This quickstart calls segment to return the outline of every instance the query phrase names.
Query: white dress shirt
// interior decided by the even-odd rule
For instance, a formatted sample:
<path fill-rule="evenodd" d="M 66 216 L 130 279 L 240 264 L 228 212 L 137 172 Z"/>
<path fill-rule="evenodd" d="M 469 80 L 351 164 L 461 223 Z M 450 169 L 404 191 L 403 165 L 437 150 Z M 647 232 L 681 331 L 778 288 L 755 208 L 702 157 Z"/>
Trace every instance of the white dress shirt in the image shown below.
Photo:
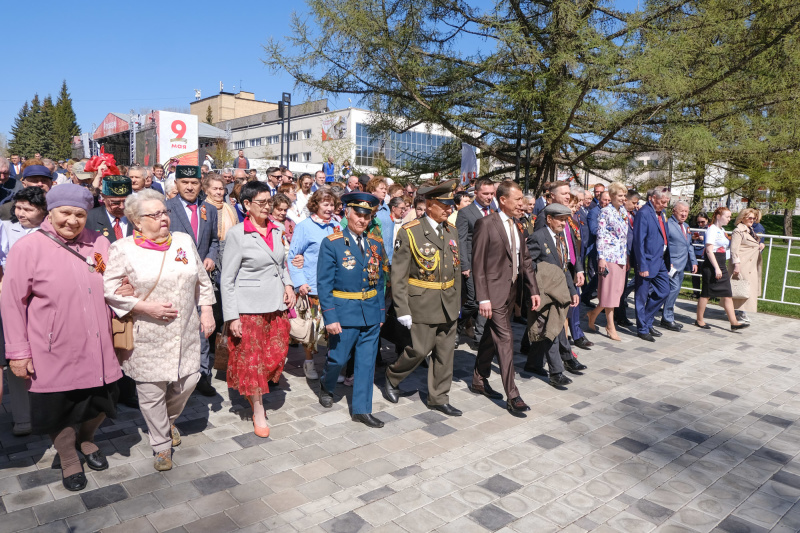
<path fill-rule="evenodd" d="M 439 226 L 431 217 L 426 214 L 424 218 L 425 218 L 430 226 L 431 227 L 438 237 L 441 237 L 441 231 Z"/>
<path fill-rule="evenodd" d="M 129 224 L 127 217 L 123 216 L 124 217 L 120 217 L 119 221 L 120 229 L 121 227 L 123 237 L 127 235 L 128 224 Z M 112 230 L 114 226 L 115 221 L 115 217 L 110 213 L 106 209 L 106 213 L 109 219 Z"/>

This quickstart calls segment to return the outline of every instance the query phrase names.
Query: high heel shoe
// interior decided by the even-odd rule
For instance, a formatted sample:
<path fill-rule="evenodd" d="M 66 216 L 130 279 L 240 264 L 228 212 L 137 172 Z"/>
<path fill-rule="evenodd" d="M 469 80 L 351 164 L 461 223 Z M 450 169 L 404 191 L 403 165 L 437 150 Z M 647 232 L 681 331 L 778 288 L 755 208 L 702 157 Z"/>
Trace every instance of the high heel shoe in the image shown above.
<path fill-rule="evenodd" d="M 270 429 L 268 425 L 263 427 L 256 425 L 255 418 L 253 415 L 254 434 L 259 437 L 263 438 L 267 438 L 270 434 Z M 251 410 L 252 410 L 254 414 L 254 405 L 251 399 L 248 396 L 247 399 L 251 406 Z M 266 412 L 265 417 L 266 419 Z"/>
<path fill-rule="evenodd" d="M 612 331 L 607 328 L 606 329 L 607 336 L 612 340 L 615 341 L 621 341 L 621 338 L 617 335 L 616 331 Z"/>

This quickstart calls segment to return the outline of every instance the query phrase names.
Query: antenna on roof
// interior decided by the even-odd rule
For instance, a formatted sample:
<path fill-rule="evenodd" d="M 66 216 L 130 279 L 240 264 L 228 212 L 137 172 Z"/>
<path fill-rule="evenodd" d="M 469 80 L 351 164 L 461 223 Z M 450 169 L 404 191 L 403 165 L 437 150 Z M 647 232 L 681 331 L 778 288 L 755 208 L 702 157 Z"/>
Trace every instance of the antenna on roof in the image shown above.
<path fill-rule="evenodd" d="M 223 83 L 221 80 L 219 83 L 219 90 L 221 94 L 223 91 Z"/>
<path fill-rule="evenodd" d="M 199 89 L 194 89 L 196 101 L 201 99 L 201 90 Z"/>

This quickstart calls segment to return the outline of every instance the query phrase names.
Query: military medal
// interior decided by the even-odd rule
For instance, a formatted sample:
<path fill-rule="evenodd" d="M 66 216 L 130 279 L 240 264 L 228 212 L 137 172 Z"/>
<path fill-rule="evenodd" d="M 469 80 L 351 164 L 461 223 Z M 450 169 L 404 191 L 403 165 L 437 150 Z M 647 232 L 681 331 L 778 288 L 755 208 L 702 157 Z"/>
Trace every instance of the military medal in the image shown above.
<path fill-rule="evenodd" d="M 181 248 L 177 249 L 177 254 L 175 260 L 177 262 L 181 262 L 184 264 L 188 264 L 188 261 L 186 252 Z"/>
<path fill-rule="evenodd" d="M 203 205 L 200 210 L 200 215 L 202 219 L 203 220 L 207 220 L 207 211 L 205 206 Z"/>
<path fill-rule="evenodd" d="M 107 237 L 109 236 L 109 232 L 107 228 L 104 228 L 103 231 L 103 236 Z"/>
<path fill-rule="evenodd" d="M 96 271 L 101 274 L 103 274 L 106 268 L 106 266 L 102 258 L 101 254 L 96 252 L 94 255 L 94 259 L 95 265 L 89 271 Z"/>
<path fill-rule="evenodd" d="M 89 272 L 94 273 L 96 270 L 93 259 L 90 257 L 86 257 L 85 260 L 89 267 Z"/>
<path fill-rule="evenodd" d="M 355 258 L 347 248 L 345 251 L 345 256 L 342 260 L 342 265 L 345 269 L 352 270 L 355 265 Z"/>

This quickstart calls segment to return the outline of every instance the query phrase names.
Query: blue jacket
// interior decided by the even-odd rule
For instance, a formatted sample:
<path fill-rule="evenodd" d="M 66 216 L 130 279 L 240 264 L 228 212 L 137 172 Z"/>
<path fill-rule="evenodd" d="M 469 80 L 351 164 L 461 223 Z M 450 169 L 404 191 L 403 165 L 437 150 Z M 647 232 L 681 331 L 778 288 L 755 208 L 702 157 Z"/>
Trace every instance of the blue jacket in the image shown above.
<path fill-rule="evenodd" d="M 578 211 L 573 215 L 573 219 L 579 227 L 581 242 L 581 254 L 580 260 L 582 261 L 586 254 L 590 237 L 590 233 L 588 224 L 587 215 L 582 209 L 578 209 Z"/>
<path fill-rule="evenodd" d="M 685 233 L 681 230 L 681 225 L 674 216 L 667 221 L 667 227 L 670 257 L 670 261 L 673 267 L 679 271 L 686 269 L 691 271 L 691 266 L 697 265 L 697 261 L 691 241 L 691 235 L 688 224 L 684 223 Z"/>
<path fill-rule="evenodd" d="M 648 278 L 654 278 L 661 269 L 669 270 L 669 266 L 666 261 L 669 256 L 669 248 L 664 251 L 664 237 L 661 231 L 657 213 L 649 201 L 638 212 L 634 220 L 634 231 L 633 248 L 636 273 L 648 271 Z M 664 219 L 663 212 L 660 216 Z"/>
<path fill-rule="evenodd" d="M 587 242 L 587 254 L 594 252 L 598 229 L 598 222 L 601 209 L 599 205 L 594 202 L 587 215 L 587 223 L 589 231 Z"/>
<path fill-rule="evenodd" d="M 326 182 L 335 182 L 335 166 L 333 163 L 325 162 L 323 165 L 323 170 L 325 174 Z"/>
<path fill-rule="evenodd" d="M 324 319 L 326 325 L 338 322 L 343 327 L 360 327 L 380 324 L 385 321 L 385 308 L 383 259 L 384 255 L 382 240 L 370 236 L 366 237 L 370 248 L 364 257 L 358 247 L 356 238 L 346 228 L 325 238 L 321 243 L 317 268 L 317 281 L 318 295 Z M 334 290 L 344 292 L 359 293 L 376 289 L 377 295 L 364 300 L 339 298 L 333 295 Z M 377 268 L 378 278 L 376 283 L 369 282 L 368 269 L 370 260 L 375 262 L 372 268 Z"/>
<path fill-rule="evenodd" d="M 317 269 L 319 252 L 322 242 L 339 228 L 339 223 L 332 220 L 326 224 L 320 224 L 311 216 L 298 223 L 295 227 L 287 257 L 288 269 L 296 290 L 305 283 L 309 285 L 311 295 L 318 295 Z M 296 255 L 303 255 L 304 263 L 301 270 L 293 265 L 292 261 Z"/>
<path fill-rule="evenodd" d="M 380 224 L 381 235 L 385 238 L 391 241 L 392 237 L 394 234 L 394 227 L 395 225 L 391 218 L 391 213 L 387 203 L 383 203 L 379 208 L 375 215 Z M 392 264 L 393 246 L 391 242 L 390 245 L 386 248 L 387 256 L 389 264 Z"/>

